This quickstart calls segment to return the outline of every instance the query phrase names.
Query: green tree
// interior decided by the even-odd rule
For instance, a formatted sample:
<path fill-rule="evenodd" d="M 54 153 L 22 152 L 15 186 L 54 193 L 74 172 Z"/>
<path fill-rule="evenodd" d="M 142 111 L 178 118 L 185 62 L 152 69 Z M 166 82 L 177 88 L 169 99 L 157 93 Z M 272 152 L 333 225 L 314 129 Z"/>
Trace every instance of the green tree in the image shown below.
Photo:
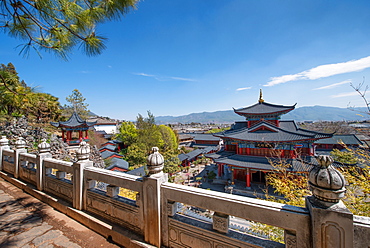
<path fill-rule="evenodd" d="M 165 159 L 164 164 L 163 172 L 172 174 L 177 172 L 181 170 L 181 168 L 179 166 L 181 162 L 178 158 L 177 156 L 172 156 L 171 158 Z"/>
<path fill-rule="evenodd" d="M 178 151 L 178 139 L 177 135 L 170 127 L 163 125 L 159 126 L 155 124 L 155 116 L 148 110 L 148 117 L 143 117 L 140 113 L 137 117 L 136 126 L 130 122 L 126 122 L 122 123 L 119 134 L 115 137 L 124 142 L 124 144 L 129 146 L 126 151 L 125 158 L 131 165 L 145 165 L 147 157 L 153 147 L 158 147 L 165 160 L 165 172 L 175 172 L 180 162 L 177 157 Z"/>
<path fill-rule="evenodd" d="M 130 166 L 139 165 L 145 165 L 146 163 L 146 159 L 148 154 L 145 149 L 145 147 L 143 144 L 139 144 L 135 143 L 128 147 L 125 159 L 130 165 Z"/>
<path fill-rule="evenodd" d="M 8 65 L 1 64 L 0 67 L 0 112 L 8 117 L 15 116 L 19 116 L 23 115 L 27 117 L 34 117 L 40 122 L 58 118 L 60 114 L 60 105 L 57 98 L 49 94 L 36 92 L 34 88 L 28 87 L 24 80 L 20 81 L 17 71 L 12 63 L 8 63 Z"/>
<path fill-rule="evenodd" d="M 100 23 L 112 20 L 119 19 L 129 11 L 134 8 L 138 0 L 115 0 L 107 1 L 99 0 L 79 1 L 59 0 L 61 1 L 49 0 L 42 0 L 34 1 L 20 0 L 16 1 L 10 0 L 2 0 L 0 3 L 0 28 L 10 36 L 25 41 L 21 52 L 28 53 L 31 48 L 38 50 L 50 51 L 63 58 L 66 58 L 66 54 L 75 46 L 80 46 L 87 55 L 95 55 L 100 54 L 105 47 L 104 42 L 105 38 L 99 35 L 96 30 L 96 26 Z"/>
<path fill-rule="evenodd" d="M 163 139 L 158 127 L 155 123 L 155 118 L 153 114 L 149 111 L 148 112 L 148 117 L 143 118 L 143 116 L 139 114 L 137 118 L 136 125 L 138 132 L 137 143 L 138 143 L 142 144 L 145 148 L 145 152 L 148 154 L 151 150 L 152 147 L 159 147 L 159 148 L 163 147 L 163 143 L 164 143 Z"/>
<path fill-rule="evenodd" d="M 65 105 L 64 104 L 63 110 L 64 108 L 63 115 L 67 117 L 71 116 L 73 112 L 74 112 L 78 113 L 81 118 L 86 119 L 88 116 L 89 111 L 88 108 L 89 104 L 85 103 L 86 99 L 78 89 L 73 89 L 72 94 L 67 97 L 66 96 L 66 101 L 70 103 Z"/>
<path fill-rule="evenodd" d="M 178 153 L 178 147 L 179 145 L 178 138 L 175 132 L 169 126 L 163 125 L 159 125 L 158 127 L 162 137 L 161 138 L 163 141 L 163 146 L 159 148 L 164 152 L 168 152 L 176 154 Z"/>
<path fill-rule="evenodd" d="M 123 142 L 125 146 L 129 146 L 133 144 L 137 141 L 138 133 L 138 132 L 135 126 L 132 122 L 124 122 L 120 125 L 118 134 L 115 137 L 115 139 L 117 139 Z"/>

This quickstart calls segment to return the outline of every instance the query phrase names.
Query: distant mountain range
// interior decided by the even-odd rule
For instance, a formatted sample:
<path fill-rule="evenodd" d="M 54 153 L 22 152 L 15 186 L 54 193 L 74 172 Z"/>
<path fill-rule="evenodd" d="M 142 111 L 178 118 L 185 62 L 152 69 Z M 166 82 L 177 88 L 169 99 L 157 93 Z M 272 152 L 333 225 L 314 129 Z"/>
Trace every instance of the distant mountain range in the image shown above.
<path fill-rule="evenodd" d="M 363 121 L 369 119 L 366 108 L 357 108 L 353 111 L 346 108 L 331 107 L 319 106 L 311 106 L 307 107 L 303 107 L 297 108 L 289 113 L 282 116 L 282 119 L 289 120 L 294 120 L 298 122 L 307 121 Z M 216 123 L 233 123 L 236 121 L 240 121 L 245 119 L 237 114 L 235 114 L 233 110 L 227 110 L 225 111 L 208 112 L 196 113 L 192 113 L 187 115 L 179 116 L 159 116 L 155 118 L 157 124 L 180 123 Z"/>

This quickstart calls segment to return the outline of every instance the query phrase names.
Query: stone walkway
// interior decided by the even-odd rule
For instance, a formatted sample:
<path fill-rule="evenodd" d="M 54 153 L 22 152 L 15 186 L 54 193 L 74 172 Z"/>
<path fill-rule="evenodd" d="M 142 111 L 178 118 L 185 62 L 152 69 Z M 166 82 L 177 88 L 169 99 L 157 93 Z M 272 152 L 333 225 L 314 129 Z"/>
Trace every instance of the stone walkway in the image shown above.
<path fill-rule="evenodd" d="M 33 197 L 25 193 L 18 188 L 0 178 L 0 247 L 30 247 L 49 248 L 58 247 L 75 248 L 84 247 L 95 248 L 100 247 L 115 248 L 120 246 L 118 246 L 109 242 L 103 237 L 61 213 L 57 211 Z"/>

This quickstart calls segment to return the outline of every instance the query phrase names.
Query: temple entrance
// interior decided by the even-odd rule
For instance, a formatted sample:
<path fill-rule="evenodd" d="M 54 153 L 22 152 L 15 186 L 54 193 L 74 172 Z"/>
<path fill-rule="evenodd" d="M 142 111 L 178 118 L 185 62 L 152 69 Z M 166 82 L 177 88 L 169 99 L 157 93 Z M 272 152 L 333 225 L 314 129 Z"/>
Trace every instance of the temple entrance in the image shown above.
<path fill-rule="evenodd" d="M 266 173 L 262 171 L 251 171 L 252 173 L 252 182 L 255 183 L 261 183 L 265 184 L 266 183 L 266 179 L 265 177 Z"/>

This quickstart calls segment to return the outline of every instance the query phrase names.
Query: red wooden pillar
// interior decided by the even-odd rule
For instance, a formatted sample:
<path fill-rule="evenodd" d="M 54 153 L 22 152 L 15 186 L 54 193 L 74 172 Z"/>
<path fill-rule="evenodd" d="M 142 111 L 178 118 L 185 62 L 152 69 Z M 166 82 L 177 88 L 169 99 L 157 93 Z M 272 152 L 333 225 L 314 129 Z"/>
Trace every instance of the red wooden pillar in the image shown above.
<path fill-rule="evenodd" d="M 247 168 L 246 173 L 246 187 L 249 188 L 251 187 L 251 179 L 250 168 Z"/>
<path fill-rule="evenodd" d="M 248 148 L 250 147 L 246 148 L 246 154 L 249 155 L 250 155 L 250 148 Z"/>
<path fill-rule="evenodd" d="M 85 130 L 85 138 L 88 139 L 88 130 Z"/>
<path fill-rule="evenodd" d="M 221 177 L 221 164 L 218 164 L 218 177 Z"/>
<path fill-rule="evenodd" d="M 233 169 L 233 175 L 232 180 L 232 184 L 234 184 L 234 181 L 236 177 L 237 171 L 236 169 Z"/>
<path fill-rule="evenodd" d="M 65 134 L 63 128 L 62 130 L 62 137 L 63 143 L 65 140 Z"/>

